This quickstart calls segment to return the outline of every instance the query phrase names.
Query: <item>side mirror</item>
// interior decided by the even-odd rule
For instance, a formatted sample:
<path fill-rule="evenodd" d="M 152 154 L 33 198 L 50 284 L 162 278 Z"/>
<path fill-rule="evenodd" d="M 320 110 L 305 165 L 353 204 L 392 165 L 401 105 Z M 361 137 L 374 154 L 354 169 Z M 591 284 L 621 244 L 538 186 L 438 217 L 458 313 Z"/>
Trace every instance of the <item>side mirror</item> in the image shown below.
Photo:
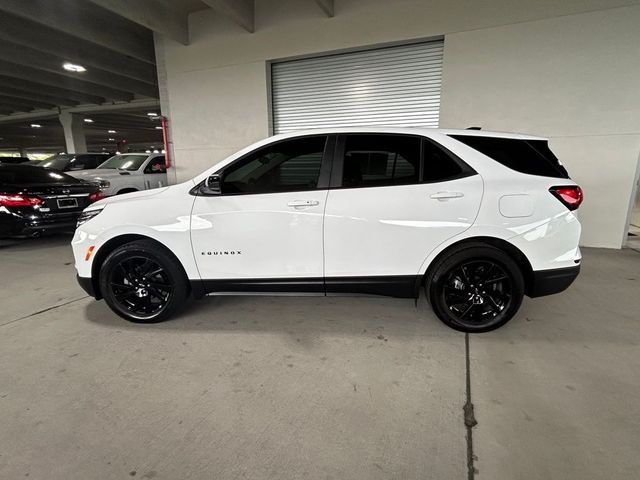
<path fill-rule="evenodd" d="M 202 194 L 207 195 L 222 195 L 222 179 L 221 175 L 217 174 L 213 174 L 208 177 L 205 181 L 200 190 Z"/>

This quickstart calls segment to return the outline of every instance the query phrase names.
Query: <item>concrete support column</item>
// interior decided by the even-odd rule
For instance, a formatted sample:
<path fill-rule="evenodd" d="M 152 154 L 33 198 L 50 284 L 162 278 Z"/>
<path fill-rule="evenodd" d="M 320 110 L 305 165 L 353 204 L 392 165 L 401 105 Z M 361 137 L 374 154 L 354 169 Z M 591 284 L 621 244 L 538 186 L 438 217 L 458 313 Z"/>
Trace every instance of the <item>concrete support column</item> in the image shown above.
<path fill-rule="evenodd" d="M 19 155 L 23 157 L 27 157 L 27 151 L 25 147 L 20 147 L 19 150 Z"/>
<path fill-rule="evenodd" d="M 62 125 L 64 133 L 67 153 L 78 153 L 87 151 L 86 139 L 84 131 L 84 116 L 63 111 L 59 116 L 59 120 Z"/>

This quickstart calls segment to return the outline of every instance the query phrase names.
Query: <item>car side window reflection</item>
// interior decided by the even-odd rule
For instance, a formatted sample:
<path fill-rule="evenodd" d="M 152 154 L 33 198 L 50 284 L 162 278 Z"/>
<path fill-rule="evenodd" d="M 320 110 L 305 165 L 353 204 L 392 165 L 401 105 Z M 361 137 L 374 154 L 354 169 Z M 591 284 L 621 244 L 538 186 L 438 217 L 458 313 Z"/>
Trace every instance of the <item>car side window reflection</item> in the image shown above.
<path fill-rule="evenodd" d="M 256 151 L 225 169 L 223 176 L 222 194 L 254 194 L 311 190 L 317 188 L 318 179 L 327 138 L 326 136 L 315 136 L 285 141 L 270 145 Z"/>

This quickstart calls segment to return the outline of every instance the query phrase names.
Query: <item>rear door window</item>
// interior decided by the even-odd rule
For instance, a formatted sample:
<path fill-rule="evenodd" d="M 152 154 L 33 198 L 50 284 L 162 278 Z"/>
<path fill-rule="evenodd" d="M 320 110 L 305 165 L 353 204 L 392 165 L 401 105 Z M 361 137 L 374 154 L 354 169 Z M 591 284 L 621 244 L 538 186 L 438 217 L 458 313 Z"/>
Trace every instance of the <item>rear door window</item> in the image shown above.
<path fill-rule="evenodd" d="M 521 173 L 539 176 L 562 178 L 568 178 L 567 172 L 553 153 L 545 140 L 530 140 L 464 135 L 450 135 L 455 139 L 491 158 L 504 166 Z"/>
<path fill-rule="evenodd" d="M 342 184 L 344 188 L 374 187 L 382 186 L 414 184 L 419 182 L 421 141 L 419 137 L 401 135 L 367 134 L 351 134 L 346 136 L 343 165 Z"/>

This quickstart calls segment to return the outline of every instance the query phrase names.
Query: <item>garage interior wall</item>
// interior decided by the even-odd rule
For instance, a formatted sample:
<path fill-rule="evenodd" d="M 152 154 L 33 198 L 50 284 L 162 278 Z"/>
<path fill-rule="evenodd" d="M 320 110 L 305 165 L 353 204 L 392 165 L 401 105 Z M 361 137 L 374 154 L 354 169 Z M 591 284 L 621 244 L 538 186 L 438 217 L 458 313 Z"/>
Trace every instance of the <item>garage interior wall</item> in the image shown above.
<path fill-rule="evenodd" d="M 256 32 L 252 34 L 207 10 L 189 15 L 191 42 L 187 47 L 162 37 L 158 63 L 165 66 L 163 112 L 169 108 L 176 180 L 184 181 L 249 144 L 271 134 L 269 63 L 275 60 L 441 36 L 445 37 L 440 127 L 459 128 L 480 124 L 483 128 L 521 132 L 551 137 L 551 147 L 566 164 L 573 178 L 585 188 L 586 199 L 580 210 L 584 246 L 621 247 L 627 225 L 627 215 L 640 149 L 640 57 L 637 47 L 640 43 L 640 6 L 637 1 L 585 0 L 522 2 L 495 0 L 478 5 L 471 0 L 406 0 L 394 2 L 383 0 L 336 0 L 336 16 L 328 19 L 312 0 L 256 0 Z"/>

